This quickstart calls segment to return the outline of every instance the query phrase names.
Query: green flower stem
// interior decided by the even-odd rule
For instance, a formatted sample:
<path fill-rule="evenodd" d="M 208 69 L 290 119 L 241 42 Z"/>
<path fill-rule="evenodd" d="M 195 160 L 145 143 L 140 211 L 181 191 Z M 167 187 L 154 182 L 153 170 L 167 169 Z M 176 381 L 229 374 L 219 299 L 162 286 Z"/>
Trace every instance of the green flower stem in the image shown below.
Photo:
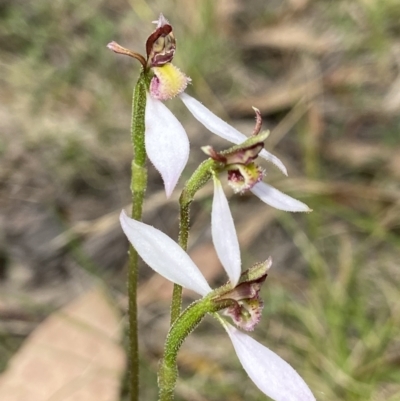
<path fill-rule="evenodd" d="M 143 204 L 147 183 L 146 153 L 145 146 L 145 121 L 146 91 L 147 87 L 146 76 L 142 71 L 133 92 L 132 111 L 131 135 L 134 153 L 132 164 L 131 191 L 132 193 L 132 217 L 136 220 L 141 220 L 142 216 Z M 130 370 L 129 374 L 130 390 L 130 401 L 139 401 L 139 363 L 138 340 L 137 309 L 138 258 L 138 254 L 131 245 L 129 251 L 128 295 L 129 297 L 129 335 L 130 357 Z"/>
<path fill-rule="evenodd" d="M 200 300 L 193 303 L 184 311 L 180 314 L 171 327 L 166 340 L 163 359 L 160 364 L 158 375 L 159 397 L 159 401 L 172 401 L 174 398 L 174 391 L 178 377 L 177 360 L 177 354 L 184 340 L 200 323 L 207 313 L 214 313 L 231 305 L 231 300 L 213 302 L 213 295 L 212 293 Z"/>
<path fill-rule="evenodd" d="M 208 159 L 202 162 L 190 178 L 186 183 L 179 200 L 180 206 L 180 223 L 178 241 L 179 244 L 186 252 L 187 248 L 190 225 L 190 206 L 197 191 L 205 185 L 212 176 L 212 171 L 220 165 L 212 159 Z M 181 312 L 182 292 L 182 287 L 174 283 L 171 308 L 171 325 L 172 325 Z"/>

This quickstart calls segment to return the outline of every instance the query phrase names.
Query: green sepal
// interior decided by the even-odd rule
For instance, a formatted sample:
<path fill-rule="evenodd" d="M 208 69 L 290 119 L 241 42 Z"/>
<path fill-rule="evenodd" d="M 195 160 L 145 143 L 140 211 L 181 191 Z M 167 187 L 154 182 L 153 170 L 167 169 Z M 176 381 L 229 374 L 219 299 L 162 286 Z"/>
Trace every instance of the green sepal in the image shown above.
<path fill-rule="evenodd" d="M 237 145 L 235 145 L 223 151 L 219 152 L 217 152 L 221 155 L 228 155 L 236 152 L 246 148 L 250 148 L 260 143 L 262 143 L 267 139 L 271 132 L 267 130 L 260 133 L 258 135 L 252 136 L 247 139 L 242 143 Z"/>

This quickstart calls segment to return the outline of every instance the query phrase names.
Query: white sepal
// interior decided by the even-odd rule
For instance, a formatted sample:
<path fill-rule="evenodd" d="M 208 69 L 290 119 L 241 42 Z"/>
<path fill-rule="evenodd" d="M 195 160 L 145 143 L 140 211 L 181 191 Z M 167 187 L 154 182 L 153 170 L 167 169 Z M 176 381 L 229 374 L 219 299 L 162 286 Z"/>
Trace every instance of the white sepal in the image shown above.
<path fill-rule="evenodd" d="M 254 194 L 261 200 L 271 206 L 277 209 L 290 212 L 311 212 L 312 210 L 305 204 L 281 192 L 275 188 L 263 182 L 259 182 L 249 190 Z"/>
<path fill-rule="evenodd" d="M 164 105 L 162 101 L 152 98 L 148 93 L 147 95 L 145 114 L 145 143 L 147 155 L 155 167 L 160 173 L 164 182 L 167 198 L 171 195 L 183 170 L 186 165 L 189 155 L 189 141 L 186 132 L 181 124 L 168 108 Z"/>
<path fill-rule="evenodd" d="M 211 289 L 200 271 L 188 255 L 176 242 L 156 228 L 128 217 L 124 211 L 122 211 L 120 217 L 121 226 L 128 239 L 136 250 L 145 263 L 158 273 L 167 279 L 186 288 L 194 291 L 203 296 L 210 292 Z"/>
<path fill-rule="evenodd" d="M 244 369 L 250 378 L 264 394 L 276 401 L 315 401 L 315 398 L 307 385 L 297 372 L 286 362 L 276 354 L 249 336 L 243 333 L 227 323 L 223 324 L 232 342 L 238 357 Z"/>
<path fill-rule="evenodd" d="M 214 177 L 214 193 L 212 209 L 212 233 L 213 243 L 218 256 L 229 278 L 233 288 L 236 286 L 241 274 L 241 262 L 239 244 L 228 202 L 218 177 Z"/>

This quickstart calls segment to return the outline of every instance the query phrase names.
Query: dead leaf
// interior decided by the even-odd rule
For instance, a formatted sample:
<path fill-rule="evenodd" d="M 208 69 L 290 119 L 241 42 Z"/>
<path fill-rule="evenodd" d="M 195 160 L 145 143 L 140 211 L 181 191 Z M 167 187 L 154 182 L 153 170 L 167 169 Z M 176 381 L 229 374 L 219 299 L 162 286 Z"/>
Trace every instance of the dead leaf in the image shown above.
<path fill-rule="evenodd" d="M 249 97 L 245 97 L 231 101 L 227 107 L 230 114 L 237 116 L 252 116 L 254 113 L 250 106 L 254 105 L 260 110 L 262 114 L 267 114 L 291 108 L 298 102 L 304 98 L 310 99 L 316 96 L 322 92 L 322 88 L 318 79 L 306 82 L 293 82 L 288 78 L 285 82 L 279 83 L 270 88 L 262 95 Z"/>
<path fill-rule="evenodd" d="M 310 0 L 289 0 L 289 4 L 292 11 L 297 12 L 303 11 L 309 6 L 310 2 Z"/>
<path fill-rule="evenodd" d="M 362 199 L 366 205 L 367 201 L 376 202 L 388 202 L 396 204 L 399 204 L 400 192 L 397 188 L 383 188 L 375 185 L 355 184 L 343 181 L 332 181 L 328 182 L 303 178 L 289 179 L 284 180 L 280 185 L 279 189 L 286 193 L 291 193 L 313 195 L 323 195 L 334 196 L 350 202 L 360 204 L 359 200 Z"/>
<path fill-rule="evenodd" d="M 222 32 L 227 36 L 231 35 L 235 33 L 235 19 L 238 14 L 243 11 L 243 5 L 240 1 L 236 0 L 221 0 L 215 3 L 216 10 L 215 11 L 217 17 L 218 25 L 218 29 Z"/>
<path fill-rule="evenodd" d="M 315 34 L 307 29 L 307 28 L 291 24 L 289 25 L 279 25 L 265 28 L 244 34 L 242 44 L 246 47 L 264 47 L 273 48 L 281 50 L 292 51 L 294 50 L 303 51 L 315 54 L 321 54 L 332 51 L 338 44 L 330 38 Z"/>
<path fill-rule="evenodd" d="M 386 94 L 383 100 L 383 111 L 389 114 L 394 115 L 398 115 L 398 114 L 400 110 L 400 75 L 392 84 L 390 88 Z"/>
<path fill-rule="evenodd" d="M 328 142 L 324 147 L 325 149 L 325 154 L 329 159 L 352 168 L 361 169 L 370 166 L 385 170 L 395 178 L 400 178 L 400 162 L 398 156 L 400 149 L 397 147 L 390 147 L 375 143 L 366 143 L 365 141 L 347 140 L 336 140 Z"/>
<path fill-rule="evenodd" d="M 109 301 L 101 288 L 97 287 L 49 317 L 32 333 L 11 360 L 8 368 L 0 377 L 0 399 L 10 401 L 119 401 L 120 381 L 125 368 L 125 354 L 120 344 L 122 330 L 120 317 Z"/>
<path fill-rule="evenodd" d="M 343 88 L 356 87 L 360 87 L 364 85 L 370 84 L 378 84 L 381 79 L 379 75 L 370 66 L 360 65 L 345 65 L 343 66 L 339 66 L 335 69 L 327 73 L 324 77 L 324 83 L 326 87 L 332 89 L 337 90 Z"/>

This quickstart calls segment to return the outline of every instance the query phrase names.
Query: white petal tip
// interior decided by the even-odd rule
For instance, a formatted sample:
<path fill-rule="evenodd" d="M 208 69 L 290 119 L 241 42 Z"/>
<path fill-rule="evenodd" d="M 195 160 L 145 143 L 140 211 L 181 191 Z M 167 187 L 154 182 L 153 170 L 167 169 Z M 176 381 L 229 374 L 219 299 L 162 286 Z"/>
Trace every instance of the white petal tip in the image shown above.
<path fill-rule="evenodd" d="M 312 210 L 307 205 L 302 202 L 295 199 L 281 192 L 275 188 L 263 182 L 258 182 L 251 190 L 257 197 L 265 203 L 277 209 L 289 212 L 311 212 Z"/>
<path fill-rule="evenodd" d="M 126 211 L 123 209 L 120 214 L 119 218 L 120 218 L 121 225 L 123 226 L 124 224 L 128 224 L 131 219 L 128 215 Z"/>
<path fill-rule="evenodd" d="M 166 198 L 168 199 L 170 198 L 175 187 L 175 185 L 170 188 L 171 187 L 169 187 L 164 183 L 165 184 L 165 188 Z"/>
<path fill-rule="evenodd" d="M 260 152 L 259 156 L 272 163 L 286 176 L 288 176 L 288 173 L 286 168 L 282 161 L 276 156 L 269 152 L 265 149 L 264 149 Z"/>
<path fill-rule="evenodd" d="M 238 357 L 241 362 L 243 367 L 256 386 L 265 394 L 276 401 L 315 401 L 315 398 L 307 385 L 297 372 L 286 362 L 276 354 L 247 335 L 246 335 L 225 322 L 224 326 L 228 333 L 231 339 Z"/>

